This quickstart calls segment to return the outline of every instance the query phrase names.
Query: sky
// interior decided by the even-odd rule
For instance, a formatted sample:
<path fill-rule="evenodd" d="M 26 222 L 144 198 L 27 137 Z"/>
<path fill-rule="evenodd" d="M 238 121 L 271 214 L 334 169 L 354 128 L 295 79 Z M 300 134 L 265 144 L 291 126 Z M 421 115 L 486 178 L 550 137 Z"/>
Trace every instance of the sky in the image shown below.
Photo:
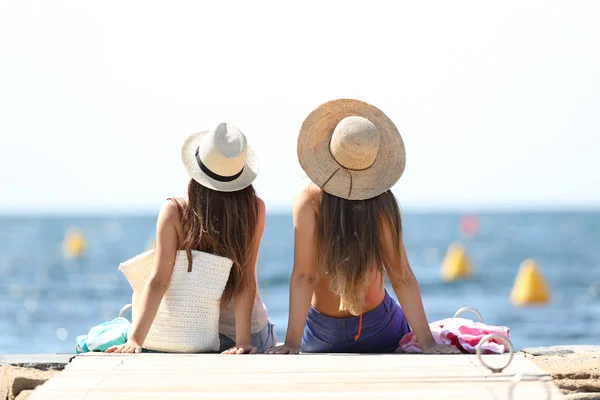
<path fill-rule="evenodd" d="M 169 1 L 0 1 L 0 213 L 29 212 L 155 212 L 166 197 L 185 196 L 188 177 L 181 163 L 180 148 L 186 136 L 228 122 L 240 127 L 259 156 L 260 170 L 255 186 L 269 210 L 290 211 L 294 194 L 309 182 L 295 156 L 297 135 L 304 118 L 321 103 L 338 98 L 357 98 L 379 107 L 396 123 L 406 143 L 407 170 L 393 189 L 404 209 L 600 208 L 600 46 L 599 1 L 368 1 Z"/>

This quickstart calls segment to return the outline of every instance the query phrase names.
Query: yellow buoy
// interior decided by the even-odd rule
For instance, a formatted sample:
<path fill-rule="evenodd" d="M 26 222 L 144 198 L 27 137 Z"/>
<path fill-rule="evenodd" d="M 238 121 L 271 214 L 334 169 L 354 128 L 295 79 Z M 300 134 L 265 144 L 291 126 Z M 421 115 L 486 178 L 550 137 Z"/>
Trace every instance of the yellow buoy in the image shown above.
<path fill-rule="evenodd" d="M 82 231 L 76 228 L 71 228 L 67 233 L 63 241 L 62 247 L 64 256 L 68 258 L 79 258 L 85 253 L 86 249 L 86 240 L 84 235 Z"/>
<path fill-rule="evenodd" d="M 472 275 L 472 268 L 467 256 L 466 247 L 460 243 L 453 243 L 449 247 L 441 268 L 441 276 L 444 281 L 451 281 L 468 278 Z"/>
<path fill-rule="evenodd" d="M 513 288 L 510 297 L 511 302 L 516 306 L 523 306 L 535 304 L 545 304 L 549 302 L 550 298 L 550 294 L 541 272 L 535 261 L 531 259 L 526 259 L 521 265 L 515 280 Z"/>

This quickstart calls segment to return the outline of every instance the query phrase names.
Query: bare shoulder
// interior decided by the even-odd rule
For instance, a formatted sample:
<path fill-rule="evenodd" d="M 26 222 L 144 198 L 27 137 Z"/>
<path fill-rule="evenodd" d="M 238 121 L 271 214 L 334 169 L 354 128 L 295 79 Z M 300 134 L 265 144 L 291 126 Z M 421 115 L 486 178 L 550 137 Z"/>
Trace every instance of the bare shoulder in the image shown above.
<path fill-rule="evenodd" d="M 308 226 L 313 225 L 316 219 L 315 198 L 320 195 L 320 189 L 312 185 L 309 185 L 295 195 L 294 202 L 293 215 L 296 226 Z"/>
<path fill-rule="evenodd" d="M 183 236 L 183 232 L 180 219 L 178 207 L 172 200 L 166 200 L 161 207 L 157 221 L 157 237 L 161 236 L 163 240 L 173 237 L 180 242 Z"/>
<path fill-rule="evenodd" d="M 159 223 L 173 223 L 177 226 L 179 223 L 179 214 L 177 206 L 174 202 L 170 200 L 166 200 L 161 207 L 158 218 Z"/>
<path fill-rule="evenodd" d="M 308 276 L 314 276 L 315 272 L 314 255 L 314 243 L 315 231 L 317 223 L 317 214 L 314 207 L 314 197 L 316 193 L 311 184 L 296 195 L 294 201 L 293 219 L 294 235 L 294 267 L 293 265 L 294 274 L 305 274 Z"/>
<path fill-rule="evenodd" d="M 257 227 L 258 232 L 261 234 L 263 232 L 266 220 L 266 206 L 263 200 L 259 197 L 257 197 L 258 203 Z"/>
<path fill-rule="evenodd" d="M 315 207 L 319 200 L 321 195 L 321 189 L 316 186 L 310 183 L 294 196 L 294 212 L 299 211 L 304 209 L 308 209 L 315 210 Z"/>
<path fill-rule="evenodd" d="M 259 217 L 261 216 L 265 217 L 264 216 L 266 213 L 266 206 L 264 202 L 261 198 L 257 196 L 258 205 L 258 209 Z"/>

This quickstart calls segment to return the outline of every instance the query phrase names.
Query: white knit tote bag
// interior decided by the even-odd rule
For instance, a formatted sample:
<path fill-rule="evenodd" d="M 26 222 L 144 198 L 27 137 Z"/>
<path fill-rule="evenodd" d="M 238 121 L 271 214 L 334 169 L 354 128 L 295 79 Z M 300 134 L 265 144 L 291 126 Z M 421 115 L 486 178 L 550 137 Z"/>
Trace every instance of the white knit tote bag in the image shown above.
<path fill-rule="evenodd" d="M 220 346 L 219 332 L 220 301 L 233 264 L 230 259 L 199 251 L 192 250 L 192 269 L 188 272 L 188 259 L 185 251 L 181 250 L 177 252 L 169 286 L 162 300 L 152 325 L 142 347 L 146 349 L 167 352 L 199 352 L 218 351 Z M 132 311 L 132 320 L 136 318 L 145 285 L 151 273 L 154 260 L 155 250 L 149 250 L 121 264 L 119 268 L 127 278 L 133 290 Z"/>

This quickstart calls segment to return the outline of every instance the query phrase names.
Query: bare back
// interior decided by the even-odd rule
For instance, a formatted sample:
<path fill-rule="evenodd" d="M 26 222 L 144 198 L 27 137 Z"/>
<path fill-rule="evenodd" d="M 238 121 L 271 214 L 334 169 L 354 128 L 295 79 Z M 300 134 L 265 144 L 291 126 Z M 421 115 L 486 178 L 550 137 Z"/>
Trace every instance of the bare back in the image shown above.
<path fill-rule="evenodd" d="M 318 214 L 318 207 L 321 189 L 313 185 L 309 185 L 299 196 L 296 201 L 295 208 L 297 208 L 295 217 L 297 218 L 295 229 L 297 234 L 309 238 L 313 238 Z M 312 307 L 321 313 L 328 316 L 336 318 L 345 318 L 353 316 L 349 312 L 340 310 L 340 296 L 334 293 L 330 289 L 330 282 L 327 274 L 318 275 L 315 285 L 311 303 Z M 368 288 L 365 297 L 365 305 L 364 312 L 367 312 L 377 307 L 383 302 L 385 295 L 382 276 L 375 267 L 373 270 L 373 275 L 371 283 Z M 298 248 L 294 251 L 304 254 L 314 254 L 314 243 L 310 240 L 301 240 L 295 245 L 303 248 Z M 313 272 L 315 267 L 312 261 Z M 307 258 L 306 262 L 311 262 Z M 312 248 L 304 248 L 308 246 Z"/>
<path fill-rule="evenodd" d="M 339 311 L 340 297 L 329 290 L 329 280 L 326 275 L 318 278 L 313 295 L 311 303 L 312 307 L 321 313 L 328 316 L 336 318 L 346 318 L 352 316 L 348 311 Z M 365 307 L 364 312 L 370 311 L 378 306 L 383 302 L 385 294 L 379 273 L 375 272 L 373 281 L 367 290 L 365 298 Z"/>

